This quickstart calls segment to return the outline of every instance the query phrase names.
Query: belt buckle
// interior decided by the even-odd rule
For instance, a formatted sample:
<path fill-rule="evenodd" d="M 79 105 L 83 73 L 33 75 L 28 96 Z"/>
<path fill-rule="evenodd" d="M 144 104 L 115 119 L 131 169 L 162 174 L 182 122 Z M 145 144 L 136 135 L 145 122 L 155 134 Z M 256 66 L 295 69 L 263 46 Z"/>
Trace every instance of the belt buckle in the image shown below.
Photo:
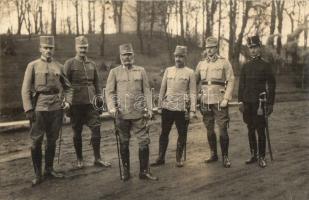
<path fill-rule="evenodd" d="M 211 81 L 207 81 L 207 85 L 211 85 Z"/>

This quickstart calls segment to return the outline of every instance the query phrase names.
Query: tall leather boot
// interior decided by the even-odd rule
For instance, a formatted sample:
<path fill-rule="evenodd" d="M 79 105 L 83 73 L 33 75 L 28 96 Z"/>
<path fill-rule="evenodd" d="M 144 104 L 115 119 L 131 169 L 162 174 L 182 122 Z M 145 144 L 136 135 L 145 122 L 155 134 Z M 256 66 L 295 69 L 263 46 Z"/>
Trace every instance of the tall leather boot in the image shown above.
<path fill-rule="evenodd" d="M 215 133 L 211 134 L 208 134 L 207 132 L 207 136 L 210 149 L 210 158 L 204 161 L 207 163 L 210 163 L 218 161 L 217 148 L 217 141 Z"/>
<path fill-rule="evenodd" d="M 223 166 L 226 168 L 230 168 L 231 166 L 230 159 L 229 161 L 228 154 L 229 143 L 229 139 L 228 137 L 224 137 L 220 136 L 220 143 L 222 155 Z"/>
<path fill-rule="evenodd" d="M 160 141 L 159 146 L 159 155 L 155 162 L 150 165 L 155 167 L 157 166 L 164 165 L 165 163 L 165 156 L 168 144 L 169 143 L 163 142 Z"/>
<path fill-rule="evenodd" d="M 250 151 L 251 156 L 248 160 L 247 159 L 245 163 L 247 164 L 251 164 L 257 162 L 258 158 L 257 160 L 257 143 L 256 139 L 255 130 L 254 128 L 248 128 L 248 135 Z"/>
<path fill-rule="evenodd" d="M 45 151 L 45 168 L 44 177 L 49 178 L 64 178 L 64 175 L 61 173 L 54 171 L 53 167 L 54 159 L 56 148 L 56 144 L 49 144 L 47 141 L 47 145 Z"/>
<path fill-rule="evenodd" d="M 152 180 L 158 180 L 158 178 L 154 176 L 150 173 L 149 164 L 149 149 L 148 145 L 142 148 L 139 148 L 139 152 L 140 168 L 139 178 L 141 179 Z"/>
<path fill-rule="evenodd" d="M 129 146 L 126 144 L 121 144 L 120 147 L 120 151 L 121 157 L 123 168 L 122 180 L 124 181 L 128 181 L 131 177 L 130 172 L 130 157 Z"/>
<path fill-rule="evenodd" d="M 82 168 L 84 166 L 83 162 L 82 147 L 82 138 L 80 137 L 73 137 L 73 140 L 75 151 L 77 158 L 77 166 L 78 168 Z"/>
<path fill-rule="evenodd" d="M 185 143 L 185 139 L 182 135 L 182 137 L 178 137 L 177 145 L 176 150 L 176 167 L 183 167 L 183 165 L 182 156 Z"/>
<path fill-rule="evenodd" d="M 258 135 L 258 142 L 259 156 L 258 163 L 261 168 L 265 168 L 267 165 L 265 157 L 266 147 L 266 138 L 265 129 L 264 127 L 260 127 L 257 129 Z"/>
<path fill-rule="evenodd" d="M 35 174 L 35 178 L 32 181 L 32 186 L 33 186 L 37 185 L 41 183 L 43 179 L 42 176 L 42 153 L 41 146 L 38 147 L 32 148 L 31 149 L 31 156 L 33 164 Z"/>
<path fill-rule="evenodd" d="M 93 148 L 94 158 L 94 165 L 102 167 L 111 167 L 111 163 L 108 162 L 101 159 L 100 148 L 100 140 L 101 138 L 97 137 L 99 138 L 93 138 L 91 139 L 91 143 Z"/>

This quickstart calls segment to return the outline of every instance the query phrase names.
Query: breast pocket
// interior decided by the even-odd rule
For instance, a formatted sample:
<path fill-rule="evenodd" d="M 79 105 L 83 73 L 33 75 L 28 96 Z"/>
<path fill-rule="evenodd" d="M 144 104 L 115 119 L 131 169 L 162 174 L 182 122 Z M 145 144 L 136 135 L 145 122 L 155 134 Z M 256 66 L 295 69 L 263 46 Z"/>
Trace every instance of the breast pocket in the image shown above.
<path fill-rule="evenodd" d="M 207 74 L 207 70 L 201 70 L 200 73 L 201 80 L 206 80 Z"/>
<path fill-rule="evenodd" d="M 35 85 L 38 86 L 45 86 L 47 83 L 47 72 L 35 72 Z"/>
<path fill-rule="evenodd" d="M 137 91 L 141 91 L 142 89 L 142 75 L 140 71 L 137 71 L 133 73 L 134 87 Z"/>
<path fill-rule="evenodd" d="M 223 66 L 218 66 L 211 68 L 210 73 L 209 75 L 211 76 L 208 78 L 213 79 L 222 79 L 223 77 L 223 70 L 224 70 Z"/>

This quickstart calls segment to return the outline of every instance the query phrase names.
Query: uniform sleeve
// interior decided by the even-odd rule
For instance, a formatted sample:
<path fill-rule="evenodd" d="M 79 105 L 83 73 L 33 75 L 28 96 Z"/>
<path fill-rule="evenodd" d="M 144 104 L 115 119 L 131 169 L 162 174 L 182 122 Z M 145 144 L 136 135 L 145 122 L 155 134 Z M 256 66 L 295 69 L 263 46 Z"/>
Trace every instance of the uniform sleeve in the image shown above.
<path fill-rule="evenodd" d="M 166 93 L 167 87 L 167 70 L 168 72 L 167 68 L 164 73 L 163 78 L 161 84 L 159 95 L 158 106 L 158 108 L 160 108 L 163 106 L 161 105 L 164 97 Z"/>
<path fill-rule="evenodd" d="M 28 65 L 26 69 L 23 81 L 21 93 L 22 97 L 23 107 L 25 112 L 30 111 L 28 110 L 33 110 L 34 108 L 32 104 L 31 98 L 32 94 L 31 90 L 32 90 L 33 85 L 32 85 L 34 81 L 33 72 L 33 65 L 29 64 Z"/>
<path fill-rule="evenodd" d="M 200 68 L 201 62 L 199 62 L 195 70 L 195 77 L 197 85 L 198 85 L 201 80 L 200 72 Z"/>
<path fill-rule="evenodd" d="M 100 79 L 98 73 L 98 68 L 96 64 L 95 63 L 94 78 L 94 83 L 96 95 L 102 95 L 102 88 L 100 84 Z"/>
<path fill-rule="evenodd" d="M 71 83 L 68 79 L 64 71 L 64 67 L 63 66 L 59 67 L 61 68 L 60 81 L 62 85 L 64 93 L 65 101 L 72 105 L 73 91 L 73 89 Z"/>
<path fill-rule="evenodd" d="M 270 65 L 268 64 L 266 68 L 267 85 L 268 87 L 268 104 L 273 105 L 275 100 L 275 95 L 276 83 L 275 76 L 272 70 Z"/>
<path fill-rule="evenodd" d="M 239 76 L 239 81 L 238 96 L 238 102 L 243 102 L 243 95 L 245 87 L 245 69 L 246 65 L 244 65 L 241 70 L 240 77 Z"/>
<path fill-rule="evenodd" d="M 189 93 L 190 95 L 190 111 L 191 111 L 195 112 L 196 110 L 196 77 L 194 72 L 192 70 L 192 73 L 190 75 L 189 90 L 190 89 Z"/>
<path fill-rule="evenodd" d="M 68 59 L 64 64 L 63 68 L 63 72 L 67 78 L 70 82 L 72 81 L 71 70 L 71 63 Z"/>
<path fill-rule="evenodd" d="M 142 77 L 143 89 L 144 95 L 146 99 L 147 105 L 148 110 L 152 110 L 152 96 L 150 91 L 149 80 L 145 70 L 144 68 L 142 71 Z"/>
<path fill-rule="evenodd" d="M 232 66 L 228 60 L 226 60 L 226 62 L 224 66 L 225 70 L 225 75 L 227 82 L 228 80 L 227 84 L 226 89 L 224 96 L 224 99 L 231 100 L 232 98 L 233 91 L 234 87 L 235 78 Z"/>
<path fill-rule="evenodd" d="M 107 106 L 109 111 L 117 109 L 116 108 L 116 104 L 117 100 L 116 93 L 116 78 L 114 70 L 111 70 L 108 76 L 106 86 L 105 93 L 106 91 L 106 96 Z"/>

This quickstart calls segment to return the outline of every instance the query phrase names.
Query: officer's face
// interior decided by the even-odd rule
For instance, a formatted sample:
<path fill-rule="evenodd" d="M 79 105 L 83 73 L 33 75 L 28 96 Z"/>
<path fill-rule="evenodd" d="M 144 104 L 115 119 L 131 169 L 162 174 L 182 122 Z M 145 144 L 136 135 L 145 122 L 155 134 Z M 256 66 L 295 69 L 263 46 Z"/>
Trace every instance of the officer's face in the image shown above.
<path fill-rule="evenodd" d="M 175 55 L 175 63 L 176 67 L 183 67 L 185 64 L 186 57 L 183 55 Z"/>
<path fill-rule="evenodd" d="M 47 58 L 51 58 L 54 54 L 54 47 L 42 46 L 40 47 L 40 51 L 43 57 Z"/>
<path fill-rule="evenodd" d="M 134 61 L 134 54 L 132 53 L 125 53 L 120 55 L 121 63 L 126 66 L 130 66 L 133 65 Z"/>
<path fill-rule="evenodd" d="M 214 47 L 206 47 L 206 55 L 211 57 L 215 55 L 217 52 L 217 46 L 212 46 Z"/>
<path fill-rule="evenodd" d="M 260 46 L 256 45 L 258 46 L 250 46 L 249 48 L 249 52 L 251 57 L 256 57 L 260 55 L 260 48 L 261 50 Z"/>
<path fill-rule="evenodd" d="M 76 52 L 78 56 L 83 57 L 85 57 L 88 51 L 88 47 L 84 46 L 77 46 L 76 48 Z"/>

